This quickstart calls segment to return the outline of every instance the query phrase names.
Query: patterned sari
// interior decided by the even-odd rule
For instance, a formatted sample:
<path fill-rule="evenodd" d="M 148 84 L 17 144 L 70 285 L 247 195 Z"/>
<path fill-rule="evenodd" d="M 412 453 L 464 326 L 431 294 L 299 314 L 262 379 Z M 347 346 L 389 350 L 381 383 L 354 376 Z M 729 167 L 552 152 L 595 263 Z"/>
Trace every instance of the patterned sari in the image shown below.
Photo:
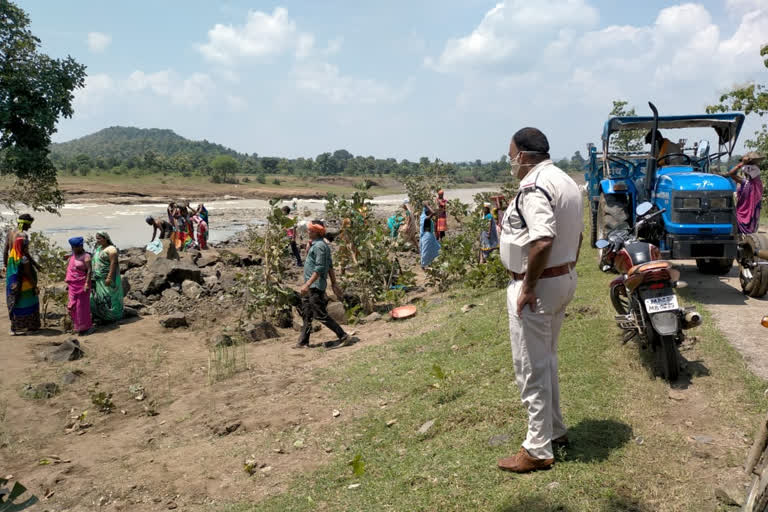
<path fill-rule="evenodd" d="M 78 256 L 73 253 L 70 257 L 67 268 L 66 277 L 66 282 L 68 286 L 68 311 L 73 323 L 74 330 L 81 333 L 89 330 L 92 326 L 90 299 L 90 289 L 86 287 L 88 275 L 88 268 L 91 262 L 90 254 L 84 253 Z"/>
<path fill-rule="evenodd" d="M 92 257 L 93 271 L 93 288 L 91 296 L 91 312 L 94 318 L 104 323 L 116 322 L 123 317 L 123 290 L 119 268 L 119 263 L 111 285 L 106 285 L 106 279 L 109 274 L 110 266 L 110 259 L 109 254 L 118 250 L 111 245 L 106 248 L 97 247 Z"/>
<path fill-rule="evenodd" d="M 8 245 L 8 256 L 6 272 L 6 299 L 12 331 L 27 330 L 38 330 L 40 326 L 40 307 L 37 286 L 37 273 L 27 254 L 29 242 L 28 235 L 21 231 L 10 231 Z"/>

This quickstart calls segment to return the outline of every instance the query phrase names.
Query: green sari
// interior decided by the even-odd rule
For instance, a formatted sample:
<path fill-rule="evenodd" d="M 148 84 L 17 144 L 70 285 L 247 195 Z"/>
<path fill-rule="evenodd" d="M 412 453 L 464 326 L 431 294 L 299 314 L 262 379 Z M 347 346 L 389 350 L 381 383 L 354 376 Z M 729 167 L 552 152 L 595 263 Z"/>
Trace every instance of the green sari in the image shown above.
<path fill-rule="evenodd" d="M 113 245 L 105 249 L 99 246 L 95 251 L 92 258 L 93 264 L 93 284 L 91 298 L 91 312 L 94 319 L 104 323 L 116 322 L 123 317 L 123 291 L 119 266 L 116 270 L 111 286 L 105 283 L 110 269 L 110 260 L 109 255 L 110 249 L 117 250 Z"/>

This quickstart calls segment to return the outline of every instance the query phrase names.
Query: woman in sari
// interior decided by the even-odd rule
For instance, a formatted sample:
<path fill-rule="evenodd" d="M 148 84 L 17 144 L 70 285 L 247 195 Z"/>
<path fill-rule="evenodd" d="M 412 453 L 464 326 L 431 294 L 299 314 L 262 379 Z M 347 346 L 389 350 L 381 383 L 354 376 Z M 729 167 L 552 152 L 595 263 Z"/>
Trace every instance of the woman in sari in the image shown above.
<path fill-rule="evenodd" d="M 174 231 L 170 238 L 179 252 L 184 250 L 193 243 L 193 232 L 189 218 L 188 202 L 184 203 L 177 203 L 173 212 L 174 224 Z"/>
<path fill-rule="evenodd" d="M 205 220 L 206 230 L 204 236 L 205 241 L 207 245 L 209 230 L 209 214 L 207 209 L 203 203 L 198 204 L 196 212 L 200 217 L 204 222 Z"/>
<path fill-rule="evenodd" d="M 199 249 L 207 249 L 207 237 L 208 227 L 206 222 L 199 214 L 195 214 L 191 219 L 192 224 L 193 228 L 193 238 L 195 243 Z"/>
<path fill-rule="evenodd" d="M 437 240 L 440 241 L 443 239 L 447 230 L 447 200 L 444 199 L 444 192 L 442 189 L 438 191 L 437 204 L 437 227 L 436 232 Z"/>
<path fill-rule="evenodd" d="M 10 329 L 10 335 L 22 334 L 22 331 L 35 331 L 40 329 L 40 307 L 37 286 L 37 272 L 40 268 L 29 252 L 29 236 L 27 232 L 30 228 L 34 219 L 30 214 L 21 214 L 18 219 L 18 229 L 11 230 L 7 235 L 3 256 L 3 260 L 6 268 L 6 300 L 11 324 Z"/>
<path fill-rule="evenodd" d="M 400 228 L 400 235 L 406 242 L 411 244 L 414 248 L 418 249 L 419 244 L 418 239 L 418 230 L 416 220 L 409 207 L 409 201 L 407 198 L 403 203 L 402 207 L 404 211 L 405 220 L 403 224 Z"/>
<path fill-rule="evenodd" d="M 756 233 L 759 226 L 760 214 L 763 191 L 763 184 L 760 175 L 760 170 L 757 164 L 762 158 L 755 153 L 750 153 L 742 158 L 741 162 L 728 172 L 728 176 L 732 178 L 737 184 L 737 202 L 736 209 L 737 223 L 740 233 L 745 234 Z M 744 173 L 743 177 L 738 174 L 739 169 Z"/>
<path fill-rule="evenodd" d="M 499 248 L 499 241 L 496 218 L 497 211 L 496 209 L 492 212 L 489 204 L 485 204 L 483 211 L 483 218 L 486 222 L 486 226 L 484 230 L 481 234 L 481 251 L 480 262 L 485 263 L 491 252 Z"/>
<path fill-rule="evenodd" d="M 72 253 L 69 259 L 65 278 L 68 288 L 68 311 L 72 321 L 74 331 L 81 335 L 87 335 L 92 328 L 90 297 L 91 291 L 91 256 L 83 248 L 84 237 L 74 237 L 69 239 L 69 243 L 72 248 Z"/>
<path fill-rule="evenodd" d="M 387 223 L 390 233 L 390 237 L 394 239 L 398 237 L 399 231 L 405 220 L 402 214 L 397 210 L 392 216 L 387 219 Z"/>
<path fill-rule="evenodd" d="M 96 248 L 92 258 L 93 264 L 93 282 L 91 300 L 91 311 L 94 319 L 101 323 L 111 323 L 120 320 L 123 315 L 123 290 L 118 259 L 118 251 L 106 232 L 98 232 L 96 236 Z"/>
<path fill-rule="evenodd" d="M 420 219 L 420 244 L 421 254 L 420 263 L 423 268 L 429 266 L 438 255 L 441 247 L 440 243 L 436 238 L 434 233 L 433 218 L 435 214 L 426 203 L 424 204 L 422 213 Z"/>

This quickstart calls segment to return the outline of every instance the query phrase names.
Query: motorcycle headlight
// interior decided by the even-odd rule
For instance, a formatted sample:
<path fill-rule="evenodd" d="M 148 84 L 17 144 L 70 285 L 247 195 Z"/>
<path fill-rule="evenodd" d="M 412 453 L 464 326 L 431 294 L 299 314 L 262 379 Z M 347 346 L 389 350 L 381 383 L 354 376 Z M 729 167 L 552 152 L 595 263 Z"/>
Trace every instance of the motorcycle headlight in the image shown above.
<path fill-rule="evenodd" d="M 719 197 L 717 198 L 710 198 L 710 207 L 714 209 L 729 209 L 729 197 Z"/>

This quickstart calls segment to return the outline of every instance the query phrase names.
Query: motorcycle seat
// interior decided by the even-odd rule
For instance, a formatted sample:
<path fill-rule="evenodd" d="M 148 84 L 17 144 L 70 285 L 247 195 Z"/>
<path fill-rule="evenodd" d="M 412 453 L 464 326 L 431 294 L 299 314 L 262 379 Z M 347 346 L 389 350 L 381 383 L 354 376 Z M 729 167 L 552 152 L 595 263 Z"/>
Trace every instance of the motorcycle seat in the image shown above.
<path fill-rule="evenodd" d="M 654 270 L 668 269 L 672 267 L 672 263 L 668 261 L 652 261 L 654 262 L 645 263 L 632 266 L 626 275 L 631 276 L 640 272 L 644 272 Z"/>

